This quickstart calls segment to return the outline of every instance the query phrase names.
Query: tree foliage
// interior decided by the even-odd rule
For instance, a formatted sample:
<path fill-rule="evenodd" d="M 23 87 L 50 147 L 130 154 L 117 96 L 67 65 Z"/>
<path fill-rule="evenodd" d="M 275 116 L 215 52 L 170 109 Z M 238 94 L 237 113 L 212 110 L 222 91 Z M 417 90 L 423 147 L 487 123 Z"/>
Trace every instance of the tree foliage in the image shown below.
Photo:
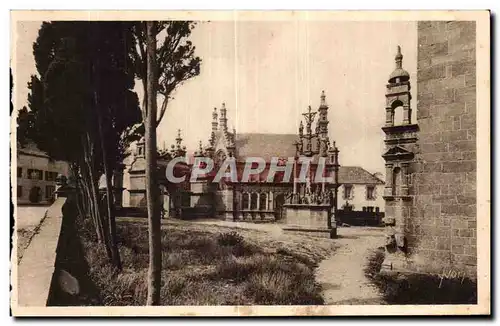
<path fill-rule="evenodd" d="M 155 28 L 153 32 L 159 41 L 159 45 L 156 51 L 156 63 L 155 79 L 157 91 L 163 98 L 162 104 L 159 110 L 156 125 L 160 123 L 166 111 L 169 99 L 172 98 L 173 92 L 176 88 L 186 81 L 200 74 L 200 69 L 201 59 L 195 55 L 195 47 L 189 39 L 196 24 L 191 21 L 160 21 L 155 23 Z M 142 82 L 145 100 L 147 97 L 146 79 L 147 75 L 146 44 L 146 22 L 135 22 L 133 25 L 133 34 L 136 40 L 136 46 L 132 54 L 136 76 Z M 147 112 L 147 108 L 146 101 L 143 101 L 142 113 L 144 119 Z"/>
<path fill-rule="evenodd" d="M 129 143 L 140 135 L 130 135 L 129 131 L 133 125 L 141 122 L 137 96 L 133 91 L 134 83 L 134 67 L 130 56 L 134 43 L 131 24 L 127 22 L 68 22 L 58 21 L 43 23 L 33 49 L 37 71 L 37 75 L 33 75 L 29 84 L 28 108 L 20 110 L 18 132 L 20 142 L 25 143 L 30 140 L 36 143 L 40 149 L 47 152 L 51 157 L 69 162 L 74 172 L 81 180 L 85 189 L 82 194 L 85 198 L 82 204 L 93 217 L 97 231 L 107 245 L 109 222 L 99 216 L 99 196 L 97 182 L 106 165 L 111 173 L 122 160 Z"/>

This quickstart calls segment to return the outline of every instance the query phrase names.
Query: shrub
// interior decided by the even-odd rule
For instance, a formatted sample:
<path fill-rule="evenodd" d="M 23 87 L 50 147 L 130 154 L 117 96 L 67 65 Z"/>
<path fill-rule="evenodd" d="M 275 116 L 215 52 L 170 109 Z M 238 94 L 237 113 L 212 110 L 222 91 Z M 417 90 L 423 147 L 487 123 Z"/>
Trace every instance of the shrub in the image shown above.
<path fill-rule="evenodd" d="M 181 269 L 185 264 L 186 266 L 189 260 L 185 258 L 186 254 L 185 256 L 182 252 L 172 252 L 174 253 L 163 252 L 162 255 L 162 260 L 163 268 L 172 270 Z"/>
<path fill-rule="evenodd" d="M 228 232 L 219 234 L 217 238 L 217 241 L 219 245 L 224 246 L 235 246 L 241 244 L 244 240 L 242 236 L 236 232 L 232 231 L 234 232 Z"/>
<path fill-rule="evenodd" d="M 477 285 L 476 281 L 468 279 L 463 279 L 442 280 L 438 275 L 410 273 L 400 274 L 385 274 L 379 273 L 386 254 L 382 246 L 369 254 L 367 266 L 364 270 L 365 274 L 380 290 L 386 303 L 391 304 L 477 304 Z"/>
<path fill-rule="evenodd" d="M 296 275 L 280 270 L 265 270 L 251 275 L 246 283 L 245 290 L 248 295 L 252 297 L 255 304 L 270 305 L 296 305 L 323 304 L 323 300 L 320 294 L 320 288 L 314 281 L 314 275 L 310 271 L 298 281 Z"/>
<path fill-rule="evenodd" d="M 287 248 L 282 247 L 277 249 L 276 253 L 284 256 L 288 256 L 310 267 L 317 267 L 317 263 L 316 262 L 305 255 L 292 251 Z"/>

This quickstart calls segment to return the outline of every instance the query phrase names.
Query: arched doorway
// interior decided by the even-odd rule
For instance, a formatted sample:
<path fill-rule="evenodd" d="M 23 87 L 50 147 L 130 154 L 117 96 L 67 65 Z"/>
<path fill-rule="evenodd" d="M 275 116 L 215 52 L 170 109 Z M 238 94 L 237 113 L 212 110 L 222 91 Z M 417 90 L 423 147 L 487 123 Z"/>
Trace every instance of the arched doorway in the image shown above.
<path fill-rule="evenodd" d="M 285 202 L 285 195 L 283 194 L 278 194 L 275 199 L 275 216 L 276 220 L 281 220 L 283 217 L 283 206 Z"/>
<path fill-rule="evenodd" d="M 32 203 L 38 203 L 41 201 L 42 195 L 41 190 L 39 187 L 35 186 L 30 189 L 29 197 L 29 201 Z"/>

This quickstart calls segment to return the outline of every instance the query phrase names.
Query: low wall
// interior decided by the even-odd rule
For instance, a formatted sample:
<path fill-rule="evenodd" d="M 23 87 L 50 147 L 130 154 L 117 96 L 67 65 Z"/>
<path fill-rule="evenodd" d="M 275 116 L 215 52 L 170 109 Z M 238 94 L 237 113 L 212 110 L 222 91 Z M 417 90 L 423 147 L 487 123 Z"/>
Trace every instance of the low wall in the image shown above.
<path fill-rule="evenodd" d="M 63 218 L 63 207 L 67 199 L 62 197 L 57 199 L 48 209 L 45 217 L 39 227 L 38 231 L 31 240 L 29 245 L 25 250 L 22 258 L 17 267 L 17 284 L 13 286 L 14 291 L 13 300 L 13 304 L 17 302 L 17 306 L 31 307 L 46 306 L 48 301 L 53 277 L 55 270 L 57 251 Z"/>
<path fill-rule="evenodd" d="M 337 210 L 337 218 L 340 223 L 344 223 L 355 226 L 383 226 L 383 219 L 385 214 L 382 212 L 371 212 L 355 211 L 351 211 Z"/>

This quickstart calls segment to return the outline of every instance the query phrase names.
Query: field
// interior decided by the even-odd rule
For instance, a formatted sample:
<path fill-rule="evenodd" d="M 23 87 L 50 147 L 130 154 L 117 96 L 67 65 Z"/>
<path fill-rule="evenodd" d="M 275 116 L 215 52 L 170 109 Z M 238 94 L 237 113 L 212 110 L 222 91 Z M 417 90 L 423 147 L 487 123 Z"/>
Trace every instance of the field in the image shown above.
<path fill-rule="evenodd" d="M 310 305 L 323 304 L 321 289 L 315 281 L 314 270 L 318 263 L 333 251 L 333 246 L 331 242 L 320 239 L 284 235 L 272 238 L 265 231 L 236 229 L 221 226 L 171 222 L 162 226 L 162 274 L 161 305 Z M 96 245 L 88 224 L 77 227 L 84 263 L 77 270 L 74 263 L 66 262 L 69 269 L 81 274 L 86 270 L 88 284 L 85 288 L 93 288 L 80 295 L 81 300 L 68 300 L 68 296 L 59 294 L 58 299 L 52 302 L 56 305 L 72 304 L 105 305 L 144 305 L 146 301 L 146 278 L 148 267 L 148 234 L 146 220 L 132 219 L 118 222 L 119 247 L 124 269 L 119 274 L 108 262 L 104 249 Z M 76 276 L 80 281 L 83 275 Z M 78 249 L 73 250 L 73 257 Z"/>

